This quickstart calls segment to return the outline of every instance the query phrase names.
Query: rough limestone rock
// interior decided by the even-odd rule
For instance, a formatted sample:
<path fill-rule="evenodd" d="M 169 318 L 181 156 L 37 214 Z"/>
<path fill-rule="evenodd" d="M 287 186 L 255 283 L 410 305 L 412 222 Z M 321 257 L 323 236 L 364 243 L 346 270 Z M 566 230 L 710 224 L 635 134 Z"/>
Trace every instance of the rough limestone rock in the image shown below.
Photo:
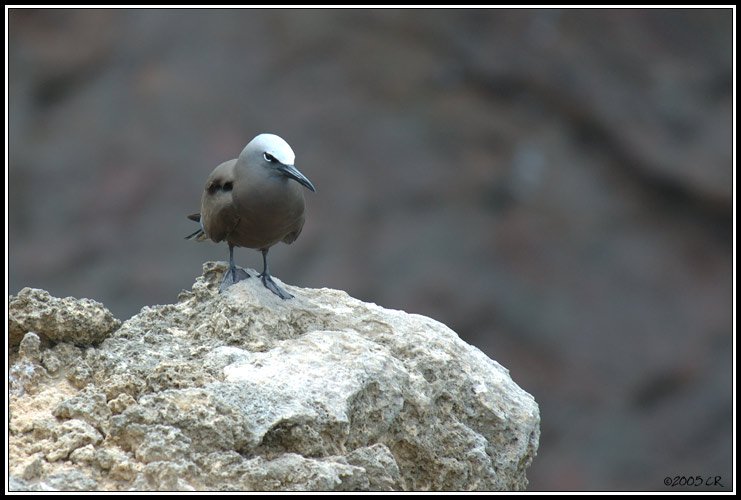
<path fill-rule="evenodd" d="M 22 289 L 17 296 L 10 296 L 8 310 L 8 321 L 9 343 L 11 347 L 17 347 L 27 332 L 34 332 L 52 342 L 67 342 L 79 345 L 91 345 L 102 341 L 107 335 L 120 326 L 120 321 L 113 317 L 110 311 L 101 304 L 90 299 L 58 298 L 52 297 L 47 291 L 28 287 Z"/>
<path fill-rule="evenodd" d="M 42 291 L 26 289 L 10 300 L 13 311 L 8 323 L 28 332 L 11 355 L 10 444 L 10 486 L 24 490 L 291 490 L 311 491 L 404 490 L 522 490 L 527 486 L 526 471 L 536 453 L 539 439 L 539 411 L 535 400 L 512 381 L 505 368 L 462 340 L 449 328 L 429 318 L 364 303 L 336 290 L 287 287 L 297 298 L 283 302 L 253 278 L 240 283 L 219 295 L 218 284 L 226 266 L 222 263 L 207 263 L 191 291 L 182 293 L 176 304 L 146 307 L 97 344 L 81 343 L 78 328 L 98 332 L 115 329 L 100 307 L 94 314 L 85 301 L 51 298 Z M 45 348 L 36 333 L 58 342 Z"/>

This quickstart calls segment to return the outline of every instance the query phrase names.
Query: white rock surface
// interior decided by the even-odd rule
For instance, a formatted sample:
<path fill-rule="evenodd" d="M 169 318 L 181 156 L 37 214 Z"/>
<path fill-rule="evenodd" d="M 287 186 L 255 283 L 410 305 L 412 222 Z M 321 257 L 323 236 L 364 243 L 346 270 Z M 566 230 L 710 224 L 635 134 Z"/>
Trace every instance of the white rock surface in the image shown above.
<path fill-rule="evenodd" d="M 526 472 L 538 448 L 539 412 L 535 400 L 512 381 L 506 369 L 463 341 L 449 328 L 429 318 L 364 303 L 336 290 L 287 287 L 297 298 L 283 302 L 251 278 L 219 295 L 218 284 L 225 267 L 222 263 L 208 263 L 191 291 L 182 293 L 177 304 L 148 307 L 122 325 L 97 346 L 81 347 L 79 334 L 67 324 L 47 336 L 59 342 L 51 348 L 38 347 L 38 339 L 30 336 L 11 356 L 11 373 L 33 373 L 17 380 L 22 389 L 10 393 L 10 482 L 23 489 L 180 490 L 521 490 L 527 486 Z M 16 317 L 38 317 L 36 312 L 16 307 Z"/>
<path fill-rule="evenodd" d="M 9 297 L 8 324 L 9 344 L 14 347 L 18 345 L 26 332 L 34 332 L 53 342 L 64 341 L 80 345 L 97 343 L 102 340 L 111 332 L 120 326 L 120 322 L 100 303 L 90 299 L 59 298 L 53 297 L 44 290 L 25 287 L 17 295 Z"/>

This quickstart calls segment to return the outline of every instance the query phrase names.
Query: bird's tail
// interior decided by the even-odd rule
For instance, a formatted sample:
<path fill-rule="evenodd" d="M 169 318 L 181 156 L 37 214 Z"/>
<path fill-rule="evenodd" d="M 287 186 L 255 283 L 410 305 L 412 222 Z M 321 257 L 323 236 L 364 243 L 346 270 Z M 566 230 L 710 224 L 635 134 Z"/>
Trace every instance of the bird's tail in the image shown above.
<path fill-rule="evenodd" d="M 198 229 L 198 230 L 191 234 L 185 237 L 185 239 L 194 239 L 197 241 L 203 241 L 207 239 L 207 237 L 204 232 L 203 229 Z"/>
<path fill-rule="evenodd" d="M 200 220 L 200 213 L 188 215 L 189 219 L 199 223 L 201 226 L 200 228 L 191 234 L 185 237 L 185 239 L 194 239 L 197 241 L 205 241 L 208 237 L 205 232 L 202 224 Z"/>

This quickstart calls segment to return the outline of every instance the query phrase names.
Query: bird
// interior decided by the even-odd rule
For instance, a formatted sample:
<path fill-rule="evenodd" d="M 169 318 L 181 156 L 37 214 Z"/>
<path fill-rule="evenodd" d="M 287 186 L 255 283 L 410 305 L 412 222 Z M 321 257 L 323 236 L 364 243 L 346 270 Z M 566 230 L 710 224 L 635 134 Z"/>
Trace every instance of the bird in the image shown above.
<path fill-rule="evenodd" d="M 295 167 L 295 153 L 285 140 L 275 134 L 263 133 L 258 135 L 245 146 L 238 158 L 221 163 L 208 176 L 202 196 L 200 213 L 189 215 L 189 219 L 200 223 L 200 228 L 184 238 L 199 241 L 211 240 L 217 242 L 226 241 L 229 248 L 229 266 L 220 286 L 220 293 L 232 285 L 250 277 L 247 272 L 236 267 L 234 261 L 234 247 L 243 247 L 260 250 L 263 258 L 263 271 L 258 276 L 266 288 L 283 300 L 294 297 L 275 283 L 270 274 L 268 262 L 268 250 L 281 241 L 287 244 L 293 243 L 301 233 L 305 220 L 305 204 L 303 188 L 316 192 L 315 185 Z"/>

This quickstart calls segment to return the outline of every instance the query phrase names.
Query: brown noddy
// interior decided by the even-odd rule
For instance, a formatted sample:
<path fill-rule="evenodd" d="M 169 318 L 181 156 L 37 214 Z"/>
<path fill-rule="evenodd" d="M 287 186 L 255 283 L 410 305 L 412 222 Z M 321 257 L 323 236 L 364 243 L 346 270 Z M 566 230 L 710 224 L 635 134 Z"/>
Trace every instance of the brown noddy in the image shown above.
<path fill-rule="evenodd" d="M 289 145 L 279 136 L 271 134 L 260 134 L 247 144 L 237 159 L 230 160 L 217 166 L 207 179 L 201 202 L 201 212 L 187 217 L 201 223 L 201 228 L 185 238 L 200 241 L 208 239 L 218 242 L 226 240 L 229 246 L 229 268 L 222 281 L 220 291 L 237 282 L 250 277 L 245 271 L 235 266 L 233 256 L 234 247 L 246 247 L 262 251 L 264 270 L 259 276 L 265 287 L 283 299 L 294 297 L 278 286 L 270 276 L 267 258 L 269 248 L 281 241 L 290 244 L 299 236 L 305 223 L 303 186 L 315 192 L 315 185 L 294 166 L 295 154 Z"/>

